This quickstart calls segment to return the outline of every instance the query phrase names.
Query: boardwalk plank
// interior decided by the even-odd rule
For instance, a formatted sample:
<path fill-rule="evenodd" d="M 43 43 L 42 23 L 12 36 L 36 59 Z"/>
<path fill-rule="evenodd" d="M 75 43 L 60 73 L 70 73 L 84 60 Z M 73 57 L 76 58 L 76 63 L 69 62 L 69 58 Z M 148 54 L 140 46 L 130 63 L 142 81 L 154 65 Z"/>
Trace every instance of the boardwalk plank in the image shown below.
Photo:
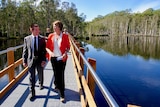
<path fill-rule="evenodd" d="M 67 102 L 63 103 L 59 100 L 60 97 L 58 93 L 54 91 L 54 76 L 53 71 L 51 65 L 51 64 L 49 61 L 45 68 L 44 73 L 44 89 L 42 90 L 39 89 L 38 84 L 38 80 L 37 80 L 35 89 L 36 91 L 36 98 L 34 101 L 30 101 L 29 98 L 29 90 L 28 86 L 29 80 L 29 75 L 27 74 L 26 76 L 15 88 L 8 96 L 5 96 L 5 98 L 2 102 L 1 107 L 40 107 L 81 107 L 80 97 L 79 95 L 78 88 L 74 71 L 73 63 L 71 55 L 71 53 L 68 53 L 68 58 L 66 67 L 65 72 L 65 91 L 66 101 Z"/>

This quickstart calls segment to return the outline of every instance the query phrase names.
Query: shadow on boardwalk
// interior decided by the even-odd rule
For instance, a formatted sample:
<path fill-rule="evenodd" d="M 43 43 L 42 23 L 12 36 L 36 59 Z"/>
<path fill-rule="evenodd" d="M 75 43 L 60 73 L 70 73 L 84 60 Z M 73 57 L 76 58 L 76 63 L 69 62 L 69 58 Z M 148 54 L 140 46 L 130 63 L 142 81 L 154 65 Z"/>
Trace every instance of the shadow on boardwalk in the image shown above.
<path fill-rule="evenodd" d="M 46 107 L 81 107 L 80 96 L 79 98 L 78 88 L 77 84 L 73 67 L 71 55 L 69 55 L 65 71 L 65 96 L 66 102 L 64 103 L 60 102 L 59 97 L 60 99 L 59 93 L 54 90 L 54 76 L 50 61 L 48 63 L 44 71 L 44 88 L 43 90 L 39 90 L 38 83 L 37 81 L 35 89 L 36 91 L 36 98 L 34 101 L 30 101 L 29 98 L 29 89 L 28 85 L 29 81 L 29 75 L 27 74 L 17 84 L 12 88 L 10 92 L 6 93 L 8 94 L 2 98 L 0 102 L 1 107 L 12 107 L 10 106 L 19 107 L 43 107 L 41 106 Z M 36 80 L 38 80 L 37 78 Z"/>

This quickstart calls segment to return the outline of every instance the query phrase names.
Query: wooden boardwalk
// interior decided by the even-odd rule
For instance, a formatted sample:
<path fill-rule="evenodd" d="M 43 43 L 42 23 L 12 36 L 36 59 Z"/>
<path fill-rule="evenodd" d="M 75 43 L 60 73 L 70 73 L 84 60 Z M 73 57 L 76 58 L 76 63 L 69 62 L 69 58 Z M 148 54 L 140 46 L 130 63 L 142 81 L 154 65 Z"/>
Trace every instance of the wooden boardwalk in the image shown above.
<path fill-rule="evenodd" d="M 45 68 L 44 73 L 44 89 L 42 90 L 39 89 L 38 84 L 38 80 L 36 83 L 36 88 L 35 86 L 36 94 L 36 98 L 34 101 L 30 101 L 29 98 L 29 87 L 28 89 L 29 81 L 29 76 L 27 73 L 26 76 L 14 87 L 13 87 L 11 91 L 0 100 L 0 106 L 3 107 L 81 107 L 80 97 L 75 74 L 71 53 L 68 53 L 68 58 L 66 67 L 65 72 L 65 98 L 66 102 L 64 103 L 63 103 L 59 100 L 60 96 L 59 95 L 54 89 L 54 76 L 53 71 L 51 65 L 51 64 L 49 61 Z"/>

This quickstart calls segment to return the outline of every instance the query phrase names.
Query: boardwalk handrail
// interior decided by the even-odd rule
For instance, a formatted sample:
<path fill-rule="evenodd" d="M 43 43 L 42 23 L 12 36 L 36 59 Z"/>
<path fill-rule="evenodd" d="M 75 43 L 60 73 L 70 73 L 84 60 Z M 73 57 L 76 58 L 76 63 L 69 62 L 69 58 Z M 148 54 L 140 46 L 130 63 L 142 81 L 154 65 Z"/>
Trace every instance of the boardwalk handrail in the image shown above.
<path fill-rule="evenodd" d="M 80 55 L 86 65 L 90 71 L 90 72 L 94 79 L 99 88 L 107 102 L 110 107 L 119 107 L 119 106 L 108 90 L 105 86 L 101 80 L 95 72 L 91 65 L 89 63 L 81 52 L 76 45 L 73 40 L 74 39 L 70 39 L 72 43 L 73 44 L 77 51 Z"/>
<path fill-rule="evenodd" d="M 20 46 L 12 47 L 11 47 L 5 50 L 0 51 L 0 55 L 4 54 L 11 50 L 15 50 L 23 47 L 23 45 L 18 45 Z"/>
<path fill-rule="evenodd" d="M 5 50 L 1 51 L 0 50 L 0 55 L 7 53 L 7 60 L 8 66 L 0 71 L 0 77 L 2 77 L 6 74 L 8 74 L 9 78 L 9 83 L 1 90 L 0 91 L 0 98 L 2 98 L 12 87 L 14 85 L 17 83 L 17 80 L 18 82 L 27 71 L 28 69 L 28 67 L 24 68 L 16 77 L 14 74 L 14 72 L 15 68 L 21 64 L 22 64 L 22 58 L 21 58 L 16 61 L 14 61 L 14 51 L 18 49 L 23 47 L 23 45 L 18 45 L 20 46 L 12 47 L 11 47 Z"/>
<path fill-rule="evenodd" d="M 104 85 L 103 83 L 97 75 L 92 67 L 89 63 L 85 58 L 84 56 L 78 48 L 72 39 L 70 39 L 72 43 L 83 60 L 86 65 L 90 71 L 90 72 L 99 88 L 107 102 L 109 103 L 107 104 L 111 107 L 119 107 L 118 105 L 108 90 Z M 12 77 L 9 84 L 2 90 L 0 92 L 0 98 L 16 83 L 25 73 L 27 70 L 27 68 L 25 68 L 18 76 L 14 77 L 12 75 Z M 0 71 L 0 76 L 1 78 L 4 74 L 9 73 L 9 69 L 12 69 L 16 67 L 14 66 L 17 66 L 22 63 L 22 58 L 18 60 L 19 61 L 14 62 L 9 65 L 8 66 L 8 67 Z M 12 53 L 14 52 L 12 51 L 16 51 L 15 50 L 23 47 L 23 45 L 19 45 L 21 46 L 12 47 L 0 52 L 0 56 L 2 54 L 8 53 L 7 54 L 11 52 Z M 13 55 L 14 58 L 14 54 L 11 55 Z"/>

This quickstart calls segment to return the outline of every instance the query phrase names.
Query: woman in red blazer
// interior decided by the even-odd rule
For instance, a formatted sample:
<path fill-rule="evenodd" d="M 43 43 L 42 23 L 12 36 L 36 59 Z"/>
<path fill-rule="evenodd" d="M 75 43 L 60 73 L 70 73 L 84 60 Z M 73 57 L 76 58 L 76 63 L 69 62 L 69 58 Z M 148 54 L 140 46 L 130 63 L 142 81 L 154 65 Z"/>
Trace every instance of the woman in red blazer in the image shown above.
<path fill-rule="evenodd" d="M 48 59 L 51 60 L 52 65 L 54 73 L 55 81 L 54 79 L 55 90 L 57 90 L 57 88 L 60 92 L 60 99 L 63 103 L 65 101 L 65 97 L 64 93 L 65 87 L 64 76 L 64 72 L 66 64 L 67 58 L 68 58 L 67 53 L 69 51 L 70 47 L 69 39 L 67 34 L 65 34 L 62 32 L 63 26 L 62 22 L 58 21 L 54 21 L 56 22 L 53 22 L 53 28 L 54 32 L 50 34 L 49 33 L 48 40 L 46 45 L 46 49 L 49 55 Z"/>

